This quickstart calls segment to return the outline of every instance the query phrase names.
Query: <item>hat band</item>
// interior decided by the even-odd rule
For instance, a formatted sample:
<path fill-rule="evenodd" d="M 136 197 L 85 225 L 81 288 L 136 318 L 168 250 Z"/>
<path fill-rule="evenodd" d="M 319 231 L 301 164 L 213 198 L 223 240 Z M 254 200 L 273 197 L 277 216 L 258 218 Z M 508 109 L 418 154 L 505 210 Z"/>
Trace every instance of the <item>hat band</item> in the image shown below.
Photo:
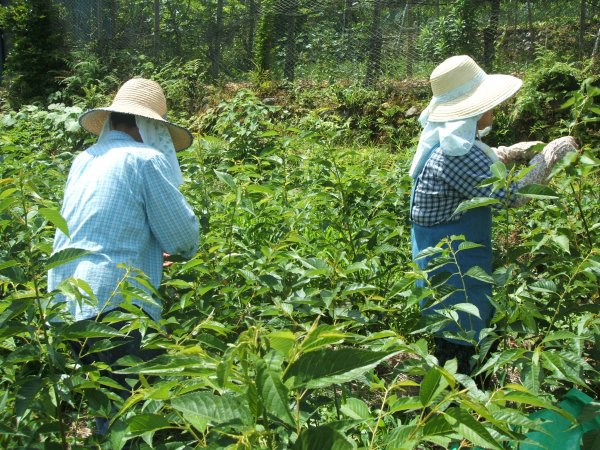
<path fill-rule="evenodd" d="M 486 74 L 484 71 L 480 71 L 476 76 L 467 82 L 441 95 L 432 97 L 432 101 L 436 104 L 448 102 L 460 97 L 470 92 L 477 87 L 485 80 Z"/>

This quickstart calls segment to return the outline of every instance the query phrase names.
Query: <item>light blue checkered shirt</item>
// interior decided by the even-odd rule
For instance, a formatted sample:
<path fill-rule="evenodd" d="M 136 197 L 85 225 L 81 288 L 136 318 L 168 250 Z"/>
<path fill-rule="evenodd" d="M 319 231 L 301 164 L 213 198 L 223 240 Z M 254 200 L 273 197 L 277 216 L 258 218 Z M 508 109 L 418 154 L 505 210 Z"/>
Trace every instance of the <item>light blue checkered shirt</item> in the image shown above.
<path fill-rule="evenodd" d="M 67 222 L 70 238 L 57 229 L 53 252 L 71 247 L 87 249 L 93 253 L 50 270 L 48 274 L 48 291 L 54 290 L 59 283 L 69 277 L 85 280 L 91 287 L 99 301 L 97 305 L 79 304 L 76 300 L 67 299 L 68 308 L 76 320 L 90 318 L 114 308 L 122 298 L 114 295 L 108 307 L 103 308 L 126 271 L 116 267 L 121 263 L 144 272 L 153 286 L 158 288 L 162 275 L 163 252 L 191 257 L 197 252 L 199 240 L 198 219 L 178 189 L 165 176 L 169 170 L 169 163 L 163 154 L 119 131 L 111 131 L 96 144 L 76 157 L 69 174 L 61 213 Z M 160 319 L 162 308 L 143 302 L 134 301 L 156 320 Z M 60 295 L 56 295 L 57 302 L 66 300 Z"/>

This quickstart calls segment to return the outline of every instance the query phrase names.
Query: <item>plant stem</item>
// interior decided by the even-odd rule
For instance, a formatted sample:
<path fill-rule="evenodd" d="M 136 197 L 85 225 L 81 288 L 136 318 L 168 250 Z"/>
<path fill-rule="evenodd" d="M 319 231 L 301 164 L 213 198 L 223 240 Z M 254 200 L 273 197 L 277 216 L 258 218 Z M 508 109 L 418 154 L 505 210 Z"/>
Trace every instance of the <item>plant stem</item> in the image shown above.
<path fill-rule="evenodd" d="M 46 319 L 41 301 L 40 291 L 37 271 L 33 264 L 34 259 L 33 250 L 33 234 L 28 240 L 27 251 L 30 274 L 32 278 L 34 287 L 34 296 L 40 319 L 40 325 L 44 338 L 44 342 L 47 346 L 51 346 L 46 323 Z M 65 450 L 69 448 L 66 437 L 66 433 L 60 405 L 60 398 L 56 382 L 56 371 L 51 357 L 48 352 L 44 353 L 42 343 L 38 342 L 42 354 L 46 353 L 47 357 L 49 372 L 56 403 L 56 414 L 58 422 L 62 445 Z M 21 199 L 21 205 L 23 209 L 23 220 L 27 234 L 29 233 L 28 212 L 27 204 L 25 194 L 25 188 L 22 173 L 19 180 L 19 184 Z"/>
<path fill-rule="evenodd" d="M 582 221 L 586 232 L 586 238 L 591 251 L 593 248 L 593 243 L 590 230 L 581 204 L 581 188 L 579 191 L 579 195 L 576 191 L 574 186 L 571 181 L 570 186 L 574 196 L 577 207 L 581 216 Z"/>

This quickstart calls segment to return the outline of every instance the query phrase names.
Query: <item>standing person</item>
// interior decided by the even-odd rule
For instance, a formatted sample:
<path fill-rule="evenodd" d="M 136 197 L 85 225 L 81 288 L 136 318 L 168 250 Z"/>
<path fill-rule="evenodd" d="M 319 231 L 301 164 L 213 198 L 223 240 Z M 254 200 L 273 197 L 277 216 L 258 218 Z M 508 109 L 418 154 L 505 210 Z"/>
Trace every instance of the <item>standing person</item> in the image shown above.
<path fill-rule="evenodd" d="M 119 292 L 119 283 L 126 275 L 128 268 L 141 270 L 155 289 L 161 282 L 164 253 L 191 258 L 197 251 L 199 243 L 199 225 L 197 217 L 178 189 L 183 180 L 175 152 L 189 147 L 193 139 L 189 131 L 166 120 L 167 107 L 164 92 L 155 81 L 138 78 L 127 81 L 122 85 L 110 106 L 91 110 L 79 117 L 82 128 L 100 137 L 96 143 L 75 158 L 68 176 L 61 213 L 67 222 L 69 237 L 59 230 L 55 236 L 54 253 L 71 247 L 89 250 L 89 254 L 50 270 L 48 274 L 48 290 L 53 292 L 64 279 L 72 278 L 84 280 L 90 286 L 97 301 L 83 302 L 57 294 L 54 301 L 66 301 L 68 310 L 76 320 L 101 320 L 106 313 L 118 308 L 123 299 Z M 126 355 L 144 356 L 140 349 L 140 332 L 131 332 L 127 340 L 119 341 L 118 347 L 102 352 L 88 354 L 87 348 L 77 350 L 85 364 L 101 361 L 111 365 L 120 357 Z M 157 298 L 153 303 L 134 298 L 132 303 L 140 307 L 148 316 L 157 321 L 161 319 L 161 306 Z M 120 383 L 124 381 L 113 375 Z"/>
<path fill-rule="evenodd" d="M 493 126 L 493 108 L 513 96 L 521 88 L 522 80 L 509 75 L 487 75 L 470 57 L 462 55 L 449 58 L 434 69 L 430 77 L 433 98 L 419 119 L 423 129 L 410 170 L 413 181 L 410 210 L 412 248 L 413 258 L 421 269 L 425 269 L 431 257 L 417 257 L 424 249 L 435 246 L 441 241 L 452 236 L 464 235 L 466 241 L 477 243 L 479 247 L 460 251 L 457 255 L 457 264 L 449 263 L 429 273 L 449 272 L 453 274 L 447 282 L 457 290 L 442 301 L 429 306 L 427 300 L 421 302 L 423 316 L 440 316 L 443 311 L 461 303 L 472 303 L 478 308 L 478 316 L 457 310 L 458 321 L 448 320 L 436 334 L 434 353 L 442 366 L 447 359 L 457 358 L 459 373 L 470 373 L 469 361 L 480 339 L 481 330 L 489 326 L 494 310 L 491 302 L 492 284 L 464 275 L 472 266 L 479 266 L 490 275 L 492 271 L 492 212 L 490 206 L 471 209 L 461 214 L 453 214 L 463 201 L 479 197 L 489 197 L 502 200 L 497 206 L 503 206 L 507 200 L 511 207 L 526 200 L 516 193 L 525 184 L 545 182 L 553 165 L 568 152 L 575 149 L 573 139 L 569 137 L 555 140 L 529 162 L 536 167 L 507 191 L 503 189 L 493 191 L 490 186 L 480 187 L 481 183 L 492 176 L 490 166 L 499 159 L 503 161 L 529 159 L 534 142 L 510 147 L 500 147 L 496 152 L 479 139 Z M 454 241 L 455 251 L 460 242 Z"/>

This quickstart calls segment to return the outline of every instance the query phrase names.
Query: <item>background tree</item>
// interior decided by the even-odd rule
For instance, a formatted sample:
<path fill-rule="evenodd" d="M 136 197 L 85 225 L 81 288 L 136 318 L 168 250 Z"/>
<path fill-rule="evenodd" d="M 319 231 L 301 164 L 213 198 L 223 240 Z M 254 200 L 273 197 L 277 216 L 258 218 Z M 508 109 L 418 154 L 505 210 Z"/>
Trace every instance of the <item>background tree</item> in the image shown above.
<path fill-rule="evenodd" d="M 490 11 L 489 22 L 484 32 L 483 66 L 489 71 L 493 71 L 493 64 L 495 53 L 495 48 L 497 35 L 500 10 L 500 0 L 489 0 L 490 6 L 491 6 Z"/>
<path fill-rule="evenodd" d="M 7 30 L 11 37 L 11 49 L 5 60 L 3 83 L 7 88 L 9 101 L 13 107 L 19 107 L 21 104 L 44 100 L 46 96 L 58 89 L 58 81 L 60 77 L 66 71 L 66 62 L 64 58 L 64 41 L 57 25 L 56 10 L 51 0 L 14 0 L 5 8 L 0 11 L 0 28 Z"/>
<path fill-rule="evenodd" d="M 224 0 L 217 0 L 215 7 L 214 19 L 212 23 L 212 29 L 209 44 L 209 55 L 211 64 L 210 73 L 211 80 L 217 80 L 219 74 L 219 70 L 221 55 L 221 37 L 223 29 L 223 14 Z"/>
<path fill-rule="evenodd" d="M 373 0 L 373 8 L 371 28 L 371 37 L 370 41 L 365 82 L 366 87 L 372 85 L 376 80 L 379 75 L 381 68 L 381 53 L 382 45 L 381 22 L 381 18 L 383 6 L 383 0 Z"/>

